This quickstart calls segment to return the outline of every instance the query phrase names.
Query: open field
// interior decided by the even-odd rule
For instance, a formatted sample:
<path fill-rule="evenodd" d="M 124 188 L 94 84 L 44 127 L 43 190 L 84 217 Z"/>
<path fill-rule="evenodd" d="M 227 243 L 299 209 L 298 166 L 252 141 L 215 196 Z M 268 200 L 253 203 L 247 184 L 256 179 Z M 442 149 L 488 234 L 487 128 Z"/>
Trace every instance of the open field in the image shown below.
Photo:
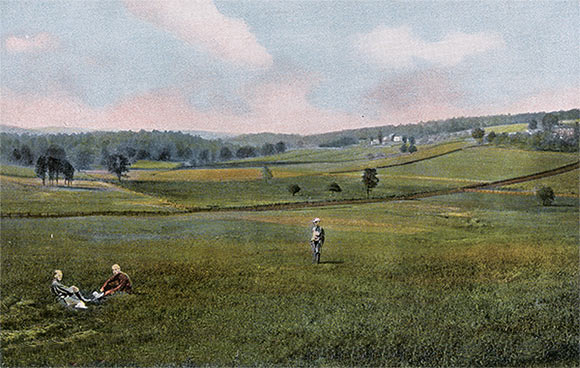
<path fill-rule="evenodd" d="M 154 365 L 275 366 L 576 366 L 580 365 L 578 302 L 578 198 L 558 197 L 553 206 L 541 207 L 534 196 L 464 193 L 417 200 L 278 211 L 172 214 L 190 208 L 226 208 L 277 203 L 343 200 L 366 197 L 359 172 L 329 174 L 337 168 L 352 167 L 351 161 L 270 166 L 274 177 L 264 181 L 261 168 L 135 170 L 120 184 L 105 172 L 91 172 L 91 181 L 76 180 L 72 188 L 44 186 L 24 168 L 2 167 L 1 214 L 75 214 L 64 218 L 1 218 L 1 293 L 0 314 L 3 366 L 150 366 Z M 371 196 L 382 197 L 454 188 L 548 170 L 577 160 L 577 155 L 513 150 L 485 146 L 467 149 L 407 165 L 379 169 L 380 183 Z M 109 275 L 112 263 L 118 263 L 132 276 L 136 294 L 116 297 L 82 312 L 67 311 L 55 302 L 49 292 L 51 272 L 57 268 L 64 270 L 65 282 L 88 292 L 97 289 Z M 313 217 L 321 217 L 328 236 L 320 265 L 310 264 L 308 225 Z M 552 186 L 559 193 L 573 193 L 578 184 L 578 170 L 509 187 L 525 190 L 540 183 Z M 462 147 L 458 142 L 424 149 L 424 159 Z M 411 154 L 371 162 L 405 162 Z M 286 190 L 289 184 L 298 184 L 303 189 L 294 197 Z M 344 191 L 332 195 L 326 187 L 336 181 Z M 128 212 L 135 216 L 81 216 Z"/>
<path fill-rule="evenodd" d="M 152 196 L 165 198 L 174 203 L 191 208 L 210 207 L 228 207 L 251 206 L 278 203 L 285 203 L 349 199 L 361 199 L 366 198 L 366 192 L 359 175 L 305 175 L 294 177 L 275 178 L 268 181 L 261 179 L 243 181 L 239 180 L 222 181 L 125 181 L 120 184 L 125 188 Z M 431 179 L 419 180 L 415 178 L 389 178 L 372 191 L 373 197 L 382 197 L 441 189 L 458 187 L 465 183 L 460 181 Z M 343 190 L 339 193 L 331 193 L 327 188 L 332 181 L 338 183 Z M 294 197 L 289 193 L 287 187 L 292 184 L 300 185 L 301 190 Z"/>
<path fill-rule="evenodd" d="M 131 169 L 145 169 L 149 170 L 150 169 L 173 169 L 178 167 L 181 166 L 181 163 L 174 162 L 160 161 L 140 160 L 138 161 L 137 161 L 131 165 Z"/>
<path fill-rule="evenodd" d="M 73 186 L 69 187 L 63 185 L 55 186 L 42 186 L 40 179 L 0 176 L 2 187 L 0 194 L 1 205 L 0 210 L 1 214 L 28 214 L 32 215 L 49 214 L 72 214 L 133 211 L 142 212 L 172 212 L 176 210 L 161 199 L 152 197 L 139 193 L 131 192 L 105 183 L 92 181 L 75 181 Z"/>
<path fill-rule="evenodd" d="M 377 170 L 380 174 L 393 176 L 402 175 L 417 175 L 483 181 L 493 181 L 535 173 L 554 168 L 578 161 L 578 157 L 576 153 L 569 154 L 550 152 L 541 152 L 483 146 L 456 152 L 446 156 L 420 162 L 409 165 Z"/>
<path fill-rule="evenodd" d="M 358 206 L 342 206 L 313 210 L 249 213 L 240 212 L 137 218 L 2 219 L 2 363 L 8 366 L 208 364 L 212 365 L 353 366 L 482 366 L 579 365 L 578 274 L 577 262 L 578 208 L 575 200 L 558 199 L 555 207 L 540 207 L 531 197 L 510 197 L 506 200 L 480 194 L 467 194 L 423 200 Z M 48 293 L 52 269 L 64 269 L 65 281 L 88 291 L 98 287 L 109 274 L 110 264 L 118 262 L 132 277 L 137 294 L 113 298 L 78 314 L 61 309 Z M 328 234 L 321 265 L 311 265 L 307 241 L 309 220 L 316 215 L 322 218 Z"/>

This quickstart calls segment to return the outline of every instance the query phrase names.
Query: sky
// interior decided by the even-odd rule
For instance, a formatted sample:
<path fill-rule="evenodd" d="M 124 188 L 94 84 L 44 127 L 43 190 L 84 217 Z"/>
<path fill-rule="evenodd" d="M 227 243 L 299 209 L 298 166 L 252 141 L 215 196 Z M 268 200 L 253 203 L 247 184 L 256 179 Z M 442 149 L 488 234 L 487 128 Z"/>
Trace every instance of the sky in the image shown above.
<path fill-rule="evenodd" d="M 91 1 L 69 0 L 0 0 L 1 33 L 0 68 L 0 124 L 25 128 L 60 127 L 112 130 L 198 130 L 235 133 L 265 132 L 311 134 L 364 127 L 405 124 L 453 117 L 562 110 L 580 107 L 580 1 L 568 1 L 314 1 L 118 0 Z"/>

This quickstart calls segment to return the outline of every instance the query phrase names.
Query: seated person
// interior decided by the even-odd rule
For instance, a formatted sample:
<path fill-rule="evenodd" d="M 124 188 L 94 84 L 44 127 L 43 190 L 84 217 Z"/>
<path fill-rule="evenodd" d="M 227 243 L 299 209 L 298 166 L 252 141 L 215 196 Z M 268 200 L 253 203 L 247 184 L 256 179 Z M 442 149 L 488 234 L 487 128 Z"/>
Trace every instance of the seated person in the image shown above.
<path fill-rule="evenodd" d="M 58 300 L 66 306 L 71 307 L 78 309 L 87 309 L 87 306 L 85 305 L 85 301 L 89 301 L 84 298 L 80 293 L 79 289 L 75 285 L 68 287 L 61 283 L 63 276 L 62 270 L 54 270 L 53 280 L 51 286 L 51 290 Z"/>
<path fill-rule="evenodd" d="M 132 286 L 131 281 L 129 277 L 126 273 L 122 272 L 120 267 L 117 263 L 112 266 L 113 277 L 112 275 L 103 285 L 99 290 L 106 296 L 113 294 L 117 292 L 121 292 L 132 293 Z"/>

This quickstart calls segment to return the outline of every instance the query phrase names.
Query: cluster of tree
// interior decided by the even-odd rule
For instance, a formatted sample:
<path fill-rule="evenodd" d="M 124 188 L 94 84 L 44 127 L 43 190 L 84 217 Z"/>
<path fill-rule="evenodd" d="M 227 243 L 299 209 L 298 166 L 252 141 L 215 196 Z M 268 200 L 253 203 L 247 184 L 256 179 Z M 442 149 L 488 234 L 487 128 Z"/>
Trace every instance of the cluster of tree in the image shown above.
<path fill-rule="evenodd" d="M 400 147 L 400 151 L 403 153 L 407 152 L 412 153 L 417 152 L 417 147 L 415 146 L 415 142 L 416 142 L 415 138 L 412 136 L 408 138 L 404 135 L 402 138 L 403 143 Z M 407 142 L 409 143 L 407 146 Z"/>
<path fill-rule="evenodd" d="M 43 155 L 39 156 L 36 161 L 35 170 L 37 177 L 41 178 L 43 185 L 45 185 L 47 176 L 51 185 L 55 183 L 58 185 L 58 181 L 61 174 L 64 177 L 65 185 L 71 185 L 74 178 L 75 169 L 71 163 L 66 158 L 66 153 L 61 147 L 55 146 L 50 146 Z"/>
<path fill-rule="evenodd" d="M 327 190 L 331 192 L 332 193 L 337 193 L 342 192 L 342 189 L 338 183 L 334 182 L 333 182 L 328 185 Z M 288 190 L 292 195 L 293 196 L 299 192 L 300 192 L 301 188 L 298 184 L 292 184 L 288 186 Z"/>
<path fill-rule="evenodd" d="M 359 142 L 356 138 L 348 136 L 344 136 L 337 139 L 326 142 L 320 144 L 319 147 L 343 147 L 356 144 Z"/>
<path fill-rule="evenodd" d="M 192 166 L 205 165 L 213 162 L 229 160 L 235 157 L 242 158 L 286 152 L 286 142 L 280 141 L 275 144 L 266 143 L 260 148 L 249 146 L 238 147 L 220 140 L 208 140 L 179 132 L 167 132 L 154 131 L 150 132 L 142 130 L 138 132 L 125 131 L 119 132 L 95 132 L 76 134 L 61 134 L 39 135 L 4 133 L 0 133 L 0 160 L 27 166 L 34 165 L 37 158 L 43 155 L 49 146 L 59 146 L 66 150 L 70 161 L 77 170 L 86 170 L 96 164 L 106 166 L 108 158 L 114 154 L 121 154 L 131 163 L 139 160 L 180 161 L 189 162 Z"/>
<path fill-rule="evenodd" d="M 509 134 L 505 133 L 497 134 L 493 131 L 489 132 L 485 138 L 486 141 L 497 145 L 509 145 L 524 149 L 529 149 L 541 151 L 570 152 L 578 152 L 580 132 L 577 126 L 575 128 L 566 128 L 573 132 L 570 134 L 561 135 L 557 132 L 549 131 L 540 131 L 533 133 L 521 132 Z"/>

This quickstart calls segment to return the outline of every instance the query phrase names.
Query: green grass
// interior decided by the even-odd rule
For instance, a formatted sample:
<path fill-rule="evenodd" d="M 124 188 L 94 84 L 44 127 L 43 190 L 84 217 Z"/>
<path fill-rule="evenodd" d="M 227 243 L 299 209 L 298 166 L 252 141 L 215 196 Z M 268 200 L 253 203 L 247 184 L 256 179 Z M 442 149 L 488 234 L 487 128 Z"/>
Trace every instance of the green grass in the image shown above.
<path fill-rule="evenodd" d="M 193 208 L 216 206 L 224 208 L 230 207 L 249 206 L 279 203 L 318 201 L 341 199 L 359 199 L 366 198 L 366 192 L 361 179 L 361 175 L 306 175 L 294 177 L 274 178 L 267 182 L 261 179 L 257 180 L 212 182 L 200 181 L 124 181 L 119 185 L 134 191 L 161 198 L 165 198 L 174 203 Z M 372 197 L 382 197 L 420 192 L 462 186 L 465 182 L 432 179 L 422 180 L 401 177 L 384 179 L 372 192 Z M 342 188 L 342 192 L 334 194 L 328 191 L 328 185 L 334 181 Z M 301 191 L 294 196 L 289 193 L 287 187 L 292 184 L 300 185 Z"/>
<path fill-rule="evenodd" d="M 0 175 L 4 176 L 26 178 L 37 178 L 33 167 L 26 167 L 14 165 L 0 164 Z M 74 177 L 75 180 L 88 180 L 91 178 L 84 173 L 76 171 Z M 48 181 L 48 175 L 46 179 Z M 62 180 L 62 174 L 61 177 Z"/>
<path fill-rule="evenodd" d="M 144 160 L 140 160 L 133 163 L 130 167 L 130 169 L 156 169 L 160 170 L 165 169 L 173 169 L 178 167 L 183 164 L 176 162 L 156 161 Z"/>
<path fill-rule="evenodd" d="M 577 259 L 578 229 L 578 205 L 574 199 L 558 198 L 555 206 L 541 207 L 530 197 L 468 194 L 413 201 L 278 212 L 241 212 L 136 218 L 2 219 L 1 308 L 3 366 L 143 366 L 176 365 L 253 366 L 579 366 L 578 274 Z M 113 298 L 78 314 L 61 309 L 48 293 L 52 269 L 63 269 L 66 282 L 88 291 L 96 288 L 108 277 L 112 263 L 118 263 L 131 275 L 137 294 Z M 320 265 L 311 265 L 307 241 L 309 221 L 317 215 L 328 233 Z"/>
<path fill-rule="evenodd" d="M 171 212 L 176 210 L 162 200 L 139 193 L 132 192 L 103 183 L 95 182 L 76 181 L 73 186 L 67 187 L 63 185 L 55 186 L 42 186 L 40 180 L 6 177 L 0 177 L 2 188 L 0 192 L 1 214 L 28 214 L 32 215 L 47 214 L 68 214 L 102 212 L 136 211 L 141 212 Z"/>
<path fill-rule="evenodd" d="M 487 134 L 492 131 L 496 133 L 497 134 L 506 133 L 519 132 L 523 132 L 527 130 L 528 124 L 524 123 L 519 123 L 521 124 L 515 124 L 503 125 L 486 127 L 485 130 L 486 134 Z"/>
<path fill-rule="evenodd" d="M 483 146 L 454 153 L 449 155 L 404 166 L 377 170 L 379 174 L 391 176 L 419 176 L 484 181 L 493 181 L 531 174 L 555 168 L 578 160 L 577 154 L 566 154 L 551 152 L 541 152 Z"/>
<path fill-rule="evenodd" d="M 554 190 L 556 194 L 563 194 L 578 195 L 580 186 L 580 172 L 578 169 L 569 172 L 536 180 L 532 181 L 505 186 L 504 188 L 523 190 L 530 191 L 534 191 L 543 186 L 549 186 Z"/>
<path fill-rule="evenodd" d="M 30 178 L 35 178 L 36 176 L 33 168 L 13 165 L 0 164 L 0 175 L 17 177 Z"/>

